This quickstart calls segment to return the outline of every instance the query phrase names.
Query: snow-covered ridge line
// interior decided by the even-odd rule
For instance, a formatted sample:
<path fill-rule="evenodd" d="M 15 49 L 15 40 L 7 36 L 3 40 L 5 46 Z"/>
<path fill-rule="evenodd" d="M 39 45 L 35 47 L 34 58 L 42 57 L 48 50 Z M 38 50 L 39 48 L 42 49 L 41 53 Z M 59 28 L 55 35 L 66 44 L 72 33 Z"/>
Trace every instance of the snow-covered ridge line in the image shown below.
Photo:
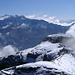
<path fill-rule="evenodd" d="M 52 74 L 57 75 L 57 74 L 62 75 L 68 75 L 72 74 L 70 75 L 75 75 L 75 58 L 74 54 L 75 56 L 75 51 L 70 48 L 66 47 L 67 46 L 62 44 L 64 43 L 60 42 L 66 37 L 66 38 L 70 38 L 65 35 L 66 34 L 60 35 L 56 34 L 58 35 L 52 35 L 54 36 L 50 35 L 49 38 L 51 39 L 47 39 L 42 42 L 38 45 L 32 48 L 26 49 L 22 51 L 18 52 L 14 55 L 9 55 L 11 56 L 5 57 L 0 59 L 0 66 L 1 64 L 0 69 L 1 69 L 0 73 L 1 75 L 6 74 L 4 75 L 9 74 L 11 75 L 17 73 L 15 74 L 19 74 L 19 73 L 24 75 L 27 74 L 27 75 L 29 74 L 33 75 L 38 74 L 45 73 L 45 75 L 46 75 L 48 71 L 48 75 Z M 14 67 L 11 66 L 17 66 L 13 68 Z M 8 67 L 12 67 L 12 68 L 8 68 Z M 57 40 L 62 39 L 59 41 Z M 4 69 L 7 68 L 9 69 Z M 66 63 L 67 61 L 67 65 Z M 5 70 L 2 70 L 3 69 Z"/>
<path fill-rule="evenodd" d="M 0 73 L 10 74 L 11 75 L 15 74 L 19 74 L 20 71 L 20 74 L 24 75 L 25 74 L 29 75 L 31 72 L 31 75 L 38 74 L 45 74 L 49 75 L 52 74 L 56 75 L 59 74 L 66 75 L 64 74 L 69 75 L 67 72 L 63 71 L 61 67 L 51 62 L 43 61 L 38 61 L 40 62 L 30 63 L 18 66 L 12 68 L 6 69 L 1 71 Z M 23 71 L 24 69 L 25 71 L 26 72 Z M 7 71 L 8 71 L 8 72 L 7 73 Z M 16 72 L 15 73 L 15 71 L 16 71 Z M 30 72 L 30 73 L 29 74 L 29 72 Z M 35 72 L 36 72 L 36 73 L 35 74 Z M 48 72 L 48 73 L 47 74 L 47 72 Z"/>
<path fill-rule="evenodd" d="M 62 21 L 56 18 L 56 16 L 53 16 L 51 17 L 47 15 L 39 16 L 41 17 L 34 15 L 27 15 L 29 16 L 25 15 L 21 15 L 24 17 L 31 19 L 43 20 L 48 22 L 51 23 L 63 26 L 69 26 L 73 24 L 74 22 L 75 24 L 75 20 L 69 21 L 71 22 L 63 21 Z M 19 15 L 3 15 L 5 16 L 0 16 L 0 20 L 3 20 L 12 16 L 16 17 L 17 16 Z M 24 19 L 23 17 L 22 19 Z"/>
<path fill-rule="evenodd" d="M 10 17 L 10 15 L 3 15 L 5 16 L 0 16 L 0 20 L 3 20 Z"/>

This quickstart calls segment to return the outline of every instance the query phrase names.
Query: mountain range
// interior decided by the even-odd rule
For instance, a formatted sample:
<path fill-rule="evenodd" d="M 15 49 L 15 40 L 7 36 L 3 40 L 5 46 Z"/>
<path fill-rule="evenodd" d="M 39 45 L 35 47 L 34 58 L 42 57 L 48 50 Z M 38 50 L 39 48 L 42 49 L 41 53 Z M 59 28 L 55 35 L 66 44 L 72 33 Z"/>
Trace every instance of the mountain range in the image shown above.
<path fill-rule="evenodd" d="M 33 47 L 42 41 L 42 39 L 48 35 L 53 34 L 60 33 L 64 33 L 68 30 L 70 26 L 63 26 L 51 23 L 47 23 L 49 22 L 43 20 L 33 19 L 26 18 L 26 17 L 22 15 L 23 16 L 14 15 L 16 16 L 10 15 L 3 15 L 5 16 L 1 16 L 0 19 L 0 46 L 1 48 L 8 45 L 11 45 L 19 49 L 20 50 L 26 49 L 32 47 Z"/>
<path fill-rule="evenodd" d="M 10 15 L 6 15 L 1 17 L 0 18 L 0 75 L 75 75 L 75 34 L 75 25 L 74 23 L 69 26 L 63 26 L 51 23 L 49 23 L 43 20 L 33 19 L 26 18 L 25 16 L 20 16 L 16 15 L 14 16 Z M 18 51 L 15 51 L 16 50 Z"/>

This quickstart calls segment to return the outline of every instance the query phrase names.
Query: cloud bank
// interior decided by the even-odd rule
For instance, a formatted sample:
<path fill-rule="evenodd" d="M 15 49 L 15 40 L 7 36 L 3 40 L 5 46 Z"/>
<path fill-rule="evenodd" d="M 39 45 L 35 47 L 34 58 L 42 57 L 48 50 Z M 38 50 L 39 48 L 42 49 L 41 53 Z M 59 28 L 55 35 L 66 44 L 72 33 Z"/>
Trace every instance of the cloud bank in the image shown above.
<path fill-rule="evenodd" d="M 75 23 L 74 25 L 70 27 L 70 28 L 66 33 L 71 35 L 71 36 L 75 38 Z"/>
<path fill-rule="evenodd" d="M 18 50 L 18 49 L 11 45 L 8 45 L 0 49 L 0 57 L 7 57 L 7 56 L 15 54 Z"/>
<path fill-rule="evenodd" d="M 74 25 L 70 27 L 70 28 L 66 33 L 67 36 L 69 36 L 69 38 L 63 39 L 62 43 L 67 46 L 73 49 L 74 51 L 75 49 L 75 23 Z"/>
<path fill-rule="evenodd" d="M 41 16 L 35 15 L 29 15 L 25 17 L 32 19 L 44 20 L 50 23 L 51 23 L 64 26 L 70 26 L 73 22 L 72 23 L 60 22 L 59 18 L 58 20 L 56 16 L 51 16 L 45 15 Z"/>

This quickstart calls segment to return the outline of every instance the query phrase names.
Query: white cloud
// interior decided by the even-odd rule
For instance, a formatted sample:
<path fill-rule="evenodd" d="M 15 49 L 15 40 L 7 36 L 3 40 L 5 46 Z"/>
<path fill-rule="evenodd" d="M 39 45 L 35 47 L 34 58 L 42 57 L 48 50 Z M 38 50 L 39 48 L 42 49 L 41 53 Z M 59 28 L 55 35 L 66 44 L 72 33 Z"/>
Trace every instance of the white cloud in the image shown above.
<path fill-rule="evenodd" d="M 70 28 L 66 33 L 67 36 L 69 36 L 69 38 L 66 38 L 62 41 L 64 45 L 65 45 L 73 49 L 74 51 L 75 49 L 75 25 L 71 26 Z"/>
<path fill-rule="evenodd" d="M 59 19 L 58 20 L 56 16 L 42 15 L 44 16 L 34 15 L 29 15 L 25 17 L 28 17 L 26 18 L 35 19 L 44 20 L 50 23 L 51 23 L 64 26 L 69 26 L 74 22 L 70 23 L 65 23 L 67 22 L 61 23 Z"/>
<path fill-rule="evenodd" d="M 8 45 L 0 49 L 0 57 L 4 57 L 15 54 L 18 50 L 18 49 L 10 45 Z"/>
<path fill-rule="evenodd" d="M 29 16 L 24 16 L 31 19 L 35 19 L 37 17 L 34 15 L 27 15 Z"/>
<path fill-rule="evenodd" d="M 69 34 L 75 38 L 75 23 L 74 25 L 70 27 L 70 29 L 65 33 Z"/>

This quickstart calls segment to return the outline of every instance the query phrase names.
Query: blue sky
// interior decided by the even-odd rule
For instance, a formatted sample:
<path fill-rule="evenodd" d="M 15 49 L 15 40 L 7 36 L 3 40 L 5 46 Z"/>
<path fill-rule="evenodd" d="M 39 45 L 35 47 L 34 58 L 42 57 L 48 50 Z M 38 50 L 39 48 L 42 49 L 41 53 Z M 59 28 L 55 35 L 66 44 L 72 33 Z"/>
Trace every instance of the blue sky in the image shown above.
<path fill-rule="evenodd" d="M 71 19 L 75 19 L 75 0 L 0 0 L 0 16 L 6 14 L 13 15 L 17 15 L 15 14 L 20 15 L 31 15 L 35 14 L 38 15 L 36 14 L 43 15 L 48 14 L 50 16 L 56 16 L 57 18 L 62 20 L 63 18 L 64 20 Z"/>

